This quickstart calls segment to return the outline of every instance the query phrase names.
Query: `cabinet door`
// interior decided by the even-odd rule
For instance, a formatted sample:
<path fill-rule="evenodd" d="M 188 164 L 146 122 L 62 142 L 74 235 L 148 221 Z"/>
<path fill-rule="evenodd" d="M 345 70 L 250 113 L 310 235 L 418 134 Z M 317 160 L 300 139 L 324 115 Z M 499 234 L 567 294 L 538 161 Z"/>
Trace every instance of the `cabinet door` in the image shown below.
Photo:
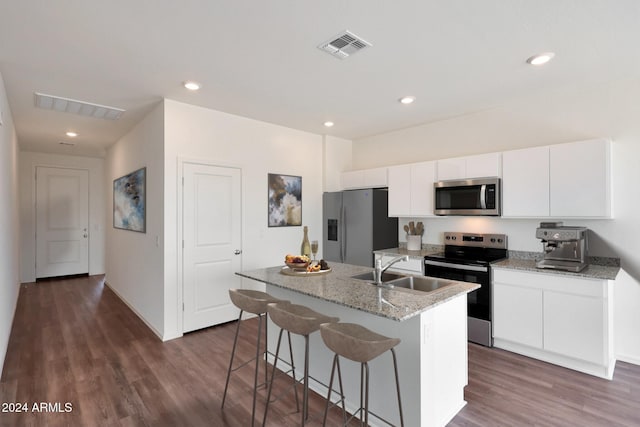
<path fill-rule="evenodd" d="M 388 184 L 389 204 L 388 206 L 389 216 L 395 217 L 400 216 L 410 216 L 411 212 L 411 166 L 409 165 L 392 166 L 388 168 Z"/>
<path fill-rule="evenodd" d="M 362 171 L 349 171 L 341 173 L 341 177 L 342 185 L 343 189 L 352 189 L 363 188 L 364 182 L 364 177 Z"/>
<path fill-rule="evenodd" d="M 434 216 L 434 182 L 436 178 L 436 161 L 424 162 L 411 165 L 411 215 L 421 217 L 430 216 Z"/>
<path fill-rule="evenodd" d="M 437 160 L 437 177 L 438 181 L 445 180 L 462 179 L 466 179 L 466 162 L 465 158 L 454 158 L 450 159 Z"/>
<path fill-rule="evenodd" d="M 544 217 L 549 216 L 549 146 L 503 152 L 502 161 L 503 178 L 502 183 L 503 216 L 520 217 Z"/>
<path fill-rule="evenodd" d="M 604 315 L 605 311 L 603 299 L 546 291 L 544 295 L 544 349 L 553 352 L 599 364 L 606 362 L 605 357 L 604 332 L 605 319 Z"/>
<path fill-rule="evenodd" d="M 543 343 L 543 307 L 542 290 L 509 285 L 501 283 L 494 283 L 493 332 L 494 337 L 542 349 Z"/>
<path fill-rule="evenodd" d="M 593 140 L 580 142 L 550 146 L 550 215 L 557 217 L 611 217 L 610 190 L 610 142 L 606 140 Z"/>
<path fill-rule="evenodd" d="M 502 175 L 501 160 L 501 153 L 490 153 L 486 154 L 466 157 L 466 169 L 465 178 L 492 177 L 499 177 Z"/>
<path fill-rule="evenodd" d="M 363 182 L 364 188 L 379 188 L 388 186 L 388 178 L 387 174 L 388 172 L 386 167 L 382 168 L 378 168 L 362 170 L 363 178 Z"/>

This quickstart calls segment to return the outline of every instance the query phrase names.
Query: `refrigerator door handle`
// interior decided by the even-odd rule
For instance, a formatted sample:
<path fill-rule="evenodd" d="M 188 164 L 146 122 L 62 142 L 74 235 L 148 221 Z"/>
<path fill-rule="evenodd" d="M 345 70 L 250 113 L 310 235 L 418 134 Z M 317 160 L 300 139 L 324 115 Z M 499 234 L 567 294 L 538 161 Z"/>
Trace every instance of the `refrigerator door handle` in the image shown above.
<path fill-rule="evenodd" d="M 340 217 L 341 227 L 340 225 L 341 230 L 340 243 L 340 262 L 343 263 L 345 262 L 346 252 L 346 229 L 345 222 L 346 214 L 345 209 L 343 204 L 341 207 Z"/>

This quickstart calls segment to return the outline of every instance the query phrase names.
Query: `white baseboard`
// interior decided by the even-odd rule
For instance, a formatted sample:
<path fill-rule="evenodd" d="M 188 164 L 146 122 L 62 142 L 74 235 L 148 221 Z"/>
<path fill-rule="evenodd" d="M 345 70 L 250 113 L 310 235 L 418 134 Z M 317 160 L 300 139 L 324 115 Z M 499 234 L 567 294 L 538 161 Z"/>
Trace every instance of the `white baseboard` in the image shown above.
<path fill-rule="evenodd" d="M 9 324 L 7 339 L 5 343 L 0 343 L 0 376 L 2 375 L 4 364 L 6 358 L 6 354 L 8 349 L 8 344 L 10 340 L 12 328 L 13 328 L 13 324 L 15 320 L 15 316 L 17 308 L 17 304 L 19 297 L 21 284 L 19 283 L 17 284 L 18 290 L 16 296 L 13 302 L 13 308 L 11 316 L 11 321 Z"/>
<path fill-rule="evenodd" d="M 628 355 L 622 354 L 618 354 L 617 356 L 617 360 L 620 361 L 640 366 L 640 358 Z"/>
<path fill-rule="evenodd" d="M 167 341 L 163 337 L 161 333 L 154 328 L 131 304 L 112 286 L 105 280 L 104 283 L 131 311 L 135 313 L 156 336 L 163 341 Z"/>

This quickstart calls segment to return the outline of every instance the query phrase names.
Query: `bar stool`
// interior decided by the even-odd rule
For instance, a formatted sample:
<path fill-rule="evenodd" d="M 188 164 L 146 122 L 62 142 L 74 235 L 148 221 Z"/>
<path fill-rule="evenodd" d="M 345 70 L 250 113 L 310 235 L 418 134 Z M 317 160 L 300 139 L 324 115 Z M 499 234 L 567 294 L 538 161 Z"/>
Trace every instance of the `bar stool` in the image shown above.
<path fill-rule="evenodd" d="M 263 318 L 267 312 L 268 303 L 283 302 L 275 298 L 264 292 L 254 290 L 240 289 L 229 289 L 229 295 L 233 304 L 240 309 L 230 362 L 228 370 L 221 408 L 224 408 L 230 377 L 231 373 L 241 368 L 255 360 L 255 368 L 252 409 L 252 427 L 254 424 L 257 388 L 259 387 L 258 381 L 259 365 L 261 351 L 261 342 Z M 242 321 L 242 316 L 244 312 L 252 313 L 257 315 L 259 320 L 255 357 L 241 364 L 235 368 L 232 368 L 234 360 L 240 328 Z M 267 325 L 265 320 L 264 336 L 265 334 L 265 350 L 263 354 L 267 352 L 266 348 L 267 338 Z M 267 378 L 267 360 L 264 356 L 265 362 L 265 385 Z"/>
<path fill-rule="evenodd" d="M 323 426 L 326 424 L 326 420 L 336 367 L 340 373 L 339 355 L 361 364 L 360 398 L 360 406 L 343 426 L 360 413 L 360 421 L 368 426 L 369 404 L 369 370 L 368 363 L 390 349 L 393 357 L 398 405 L 400 417 L 400 425 L 404 426 L 398 376 L 397 361 L 394 347 L 400 343 L 400 339 L 383 336 L 357 324 L 348 323 L 321 324 L 320 331 L 325 345 L 335 353 L 325 410 Z M 375 414 L 370 413 L 388 425 L 393 424 Z M 343 396 L 342 386 L 340 383 L 340 391 Z M 344 399 L 342 399 L 343 408 L 344 412 Z M 364 405 L 363 402 L 363 390 L 364 392 Z"/>
<path fill-rule="evenodd" d="M 303 392 L 303 406 L 301 424 L 303 427 L 308 417 L 309 361 L 309 335 L 319 329 L 321 324 L 334 322 L 338 322 L 340 318 L 327 316 L 317 312 L 305 306 L 293 304 L 286 302 L 268 303 L 268 313 L 274 324 L 281 328 L 279 333 L 274 364 L 268 392 L 267 399 L 263 421 L 265 427 L 278 360 L 283 331 L 295 334 L 302 335 L 305 340 L 305 358 L 304 375 L 302 379 L 304 381 Z M 297 397 L 297 385 L 300 380 L 296 380 L 294 372 L 294 389 Z M 289 334 L 289 344 L 291 339 Z"/>

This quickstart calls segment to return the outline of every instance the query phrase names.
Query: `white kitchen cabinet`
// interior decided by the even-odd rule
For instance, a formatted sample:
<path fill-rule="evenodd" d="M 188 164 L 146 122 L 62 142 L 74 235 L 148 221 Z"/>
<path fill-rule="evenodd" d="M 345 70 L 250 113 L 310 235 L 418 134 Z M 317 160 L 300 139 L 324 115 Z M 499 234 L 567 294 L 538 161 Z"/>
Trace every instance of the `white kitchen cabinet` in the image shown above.
<path fill-rule="evenodd" d="M 409 216 L 418 217 L 433 216 L 434 192 L 433 185 L 435 180 L 436 170 L 436 162 L 422 162 L 408 165 L 393 166 L 388 168 L 389 206 L 389 216 Z"/>
<path fill-rule="evenodd" d="M 502 153 L 498 152 L 494 153 L 490 153 L 466 157 L 466 178 L 493 177 L 502 177 L 502 171 L 501 165 L 502 161 Z"/>
<path fill-rule="evenodd" d="M 555 217 L 611 217 L 610 140 L 598 139 L 550 146 L 550 216 Z"/>
<path fill-rule="evenodd" d="M 388 213 L 390 217 L 408 216 L 411 212 L 411 198 L 412 194 L 411 177 L 411 165 L 400 165 L 398 166 L 392 166 L 388 168 Z"/>
<path fill-rule="evenodd" d="M 605 354 L 603 347 L 604 328 L 607 322 L 604 318 L 603 301 L 598 298 L 579 295 L 550 292 L 546 292 L 544 300 L 544 348 L 549 351 L 592 362 L 600 365 L 605 362 Z"/>
<path fill-rule="evenodd" d="M 416 217 L 434 216 L 434 183 L 436 179 L 436 161 L 426 162 L 416 163 L 411 165 L 411 198 L 410 215 Z"/>
<path fill-rule="evenodd" d="M 503 152 L 502 161 L 502 189 L 503 217 L 548 217 L 550 212 L 549 205 L 550 177 L 549 168 L 549 146 L 544 146 Z"/>
<path fill-rule="evenodd" d="M 341 180 L 343 189 L 353 189 L 374 188 L 387 187 L 388 183 L 387 178 L 387 167 L 377 168 L 343 172 L 341 175 Z"/>
<path fill-rule="evenodd" d="M 611 379 L 615 365 L 613 342 L 613 284 L 608 280 L 585 278 L 569 275 L 519 271 L 497 267 L 493 269 L 494 312 L 493 323 L 494 346 L 565 367 L 605 378 Z"/>
<path fill-rule="evenodd" d="M 494 296 L 493 316 L 494 320 L 493 331 L 494 338 L 499 338 L 537 348 L 543 348 L 543 307 L 542 290 L 514 285 L 495 282 L 493 286 Z"/>
<path fill-rule="evenodd" d="M 498 177 L 502 176 L 501 163 L 501 153 L 498 152 L 479 155 L 455 158 L 439 160 L 437 162 L 437 180 L 443 180 L 465 179 L 484 177 Z"/>
<path fill-rule="evenodd" d="M 461 157 L 459 158 L 443 159 L 437 161 L 437 177 L 438 181 L 446 180 L 465 179 L 466 177 L 466 158 Z"/>

